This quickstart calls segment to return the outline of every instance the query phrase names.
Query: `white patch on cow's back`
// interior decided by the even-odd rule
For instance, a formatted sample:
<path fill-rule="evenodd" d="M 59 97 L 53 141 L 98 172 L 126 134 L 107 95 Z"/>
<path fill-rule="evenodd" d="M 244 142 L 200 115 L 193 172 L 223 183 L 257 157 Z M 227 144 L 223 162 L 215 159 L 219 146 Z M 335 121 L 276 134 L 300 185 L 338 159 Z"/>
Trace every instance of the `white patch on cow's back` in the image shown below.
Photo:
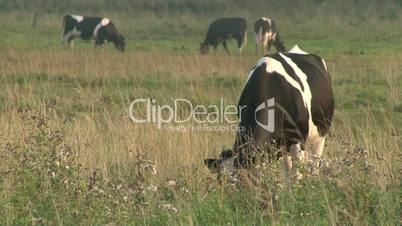
<path fill-rule="evenodd" d="M 268 23 L 270 27 L 272 23 L 270 18 L 263 17 L 259 18 L 261 19 L 268 22 Z"/>
<path fill-rule="evenodd" d="M 327 68 L 326 63 L 323 58 L 322 61 L 326 71 L 328 71 Z"/>
<path fill-rule="evenodd" d="M 302 50 L 301 49 L 298 45 L 293 46 L 288 52 L 290 53 L 301 54 L 303 54 L 305 55 L 310 54 Z"/>
<path fill-rule="evenodd" d="M 103 27 L 104 26 L 110 23 L 110 20 L 107 18 L 103 18 L 100 23 Z"/>
<path fill-rule="evenodd" d="M 256 69 L 264 64 L 266 65 L 266 69 L 267 73 L 271 73 L 276 72 L 280 75 L 284 77 L 286 81 L 300 92 L 303 97 L 303 92 L 299 83 L 295 80 L 287 73 L 282 64 L 278 61 L 272 58 L 268 57 L 262 57 L 258 62 L 254 69 L 249 74 L 245 84 L 247 84 L 247 83 L 253 74 L 255 70 Z M 305 101 L 305 105 L 307 106 L 307 104 Z M 302 99 L 305 100 L 305 98 Z"/>
<path fill-rule="evenodd" d="M 267 18 L 269 26 L 270 28 L 272 25 L 271 19 Z"/>
<path fill-rule="evenodd" d="M 71 17 L 72 17 L 78 22 L 79 22 L 83 21 L 84 17 L 79 15 L 71 15 Z"/>
<path fill-rule="evenodd" d="M 97 37 L 99 29 L 103 26 L 105 26 L 109 24 L 110 22 L 111 21 L 107 18 L 103 18 L 100 22 L 95 28 L 93 33 L 93 37 Z"/>

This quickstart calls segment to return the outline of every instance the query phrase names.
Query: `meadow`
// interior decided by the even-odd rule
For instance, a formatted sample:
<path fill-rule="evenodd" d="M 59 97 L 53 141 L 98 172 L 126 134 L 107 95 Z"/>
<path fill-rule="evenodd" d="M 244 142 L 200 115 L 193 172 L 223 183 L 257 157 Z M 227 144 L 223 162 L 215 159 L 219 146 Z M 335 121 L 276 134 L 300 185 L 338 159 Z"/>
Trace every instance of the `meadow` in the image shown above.
<path fill-rule="evenodd" d="M 0 225 L 398 225 L 402 224 L 402 95 L 402 38 L 401 33 L 402 9 L 399 1 L 355 1 L 354 5 L 348 1 L 285 1 L 281 4 L 269 1 L 273 7 L 252 9 L 251 3 L 260 4 L 266 1 L 252 0 L 246 5 L 240 1 L 206 1 L 197 5 L 197 1 L 132 1 L 88 1 L 83 6 L 76 0 L 66 1 L 76 13 L 108 16 L 127 39 L 126 53 L 118 53 L 110 43 L 102 49 L 94 49 L 92 42 L 76 40 L 74 50 L 60 46 L 61 21 L 68 8 L 42 9 L 38 0 L 34 6 L 22 1 L 0 1 L 0 78 Z M 335 118 L 323 154 L 324 164 L 319 174 L 311 174 L 308 164 L 297 167 L 308 176 L 292 187 L 285 186 L 282 161 L 261 165 L 261 177 L 258 184 L 246 180 L 235 184 L 225 181 L 219 183 L 203 164 L 203 159 L 217 156 L 223 148 L 231 148 L 235 134 L 231 131 L 168 131 L 158 128 L 155 123 L 133 123 L 128 116 L 128 105 L 137 98 L 154 98 L 158 104 L 171 103 L 174 98 L 186 98 L 195 104 L 210 105 L 219 103 L 222 98 L 226 104 L 236 105 L 248 73 L 260 57 L 255 54 L 251 27 L 255 17 L 271 15 L 277 19 L 280 32 L 287 49 L 298 43 L 305 51 L 318 54 L 325 59 L 332 78 L 336 101 Z M 199 42 L 203 40 L 209 22 L 218 17 L 240 15 L 248 19 L 249 31 L 247 48 L 239 55 L 234 41 L 230 42 L 231 55 L 226 55 L 220 46 L 217 51 L 205 56 L 198 55 Z M 31 23 L 36 10 L 41 13 L 34 28 Z"/>

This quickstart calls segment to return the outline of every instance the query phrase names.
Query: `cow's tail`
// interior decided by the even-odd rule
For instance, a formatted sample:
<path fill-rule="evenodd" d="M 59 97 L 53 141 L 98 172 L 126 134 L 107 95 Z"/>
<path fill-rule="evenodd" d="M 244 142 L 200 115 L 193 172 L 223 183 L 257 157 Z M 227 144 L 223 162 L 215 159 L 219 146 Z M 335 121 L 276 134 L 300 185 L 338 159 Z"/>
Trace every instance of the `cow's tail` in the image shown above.
<path fill-rule="evenodd" d="M 247 31 L 245 31 L 243 32 L 242 43 L 240 47 L 240 52 L 244 47 L 245 45 L 246 47 L 247 41 Z"/>
<path fill-rule="evenodd" d="M 279 35 L 279 33 L 277 33 L 276 36 L 274 44 L 278 52 L 285 52 L 286 50 L 286 48 L 284 44 Z"/>
<path fill-rule="evenodd" d="M 66 33 L 66 24 L 67 20 L 71 17 L 70 15 L 66 15 L 63 17 L 62 26 L 62 35 L 61 33 L 62 46 L 64 43 L 64 36 Z"/>
<path fill-rule="evenodd" d="M 62 23 L 62 27 L 66 26 L 65 25 L 65 23 L 67 19 L 67 15 L 66 14 L 63 18 Z"/>
<path fill-rule="evenodd" d="M 65 15 L 63 18 L 62 25 L 64 29 L 66 22 L 70 17 L 71 19 L 71 16 L 69 15 Z"/>

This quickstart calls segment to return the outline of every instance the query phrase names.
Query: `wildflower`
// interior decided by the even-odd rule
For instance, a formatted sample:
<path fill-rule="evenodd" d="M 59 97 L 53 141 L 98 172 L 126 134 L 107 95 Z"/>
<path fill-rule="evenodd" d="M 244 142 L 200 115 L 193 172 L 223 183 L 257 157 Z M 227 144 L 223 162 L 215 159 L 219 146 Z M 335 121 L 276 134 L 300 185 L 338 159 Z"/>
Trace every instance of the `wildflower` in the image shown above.
<path fill-rule="evenodd" d="M 173 212 L 175 215 L 178 211 L 178 210 L 170 204 L 163 204 L 159 206 Z"/>
<path fill-rule="evenodd" d="M 171 187 L 177 186 L 175 185 L 177 184 L 175 180 L 171 180 L 167 182 L 167 185 Z"/>
<path fill-rule="evenodd" d="M 154 166 L 150 164 L 145 164 L 143 168 L 146 170 L 147 170 L 151 171 L 152 175 L 156 175 L 157 172 Z"/>
<path fill-rule="evenodd" d="M 152 185 L 147 186 L 147 190 L 152 192 L 156 192 L 158 189 L 157 187 L 151 184 Z"/>

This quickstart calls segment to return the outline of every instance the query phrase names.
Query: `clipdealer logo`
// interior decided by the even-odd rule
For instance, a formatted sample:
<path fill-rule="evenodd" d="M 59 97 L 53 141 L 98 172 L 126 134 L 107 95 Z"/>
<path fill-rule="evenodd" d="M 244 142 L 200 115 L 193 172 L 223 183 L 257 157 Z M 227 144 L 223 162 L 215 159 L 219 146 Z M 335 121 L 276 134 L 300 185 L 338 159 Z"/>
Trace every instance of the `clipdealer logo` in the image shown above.
<path fill-rule="evenodd" d="M 256 123 L 261 127 L 267 131 L 273 133 L 275 129 L 275 112 L 274 108 L 275 104 L 275 100 L 274 97 L 273 97 L 262 103 L 256 108 L 255 113 L 255 115 Z M 267 124 L 264 124 L 262 121 L 261 123 L 259 117 L 257 117 L 257 113 L 262 111 L 267 111 Z"/>
<path fill-rule="evenodd" d="M 198 124 L 203 124 L 202 129 L 208 131 L 208 127 L 204 124 L 212 125 L 211 124 L 225 123 L 232 124 L 241 122 L 242 115 L 246 113 L 247 106 L 245 105 L 238 107 L 234 105 L 226 105 L 222 97 L 218 105 L 195 105 L 186 99 L 174 99 L 171 106 L 167 104 L 159 105 L 155 99 L 147 98 L 140 98 L 134 100 L 129 106 L 128 113 L 131 120 L 136 123 L 155 123 L 158 129 L 162 129 L 163 126 L 170 123 L 180 124 L 194 122 Z M 270 132 L 274 132 L 274 98 L 271 98 L 260 104 L 255 110 L 254 114 L 257 125 Z M 268 117 L 267 124 L 263 124 L 257 116 L 257 114 L 263 113 L 264 109 L 268 111 Z M 196 127 L 192 126 L 194 132 Z M 233 131 L 233 124 L 231 127 Z M 184 128 L 182 126 L 177 128 Z"/>

